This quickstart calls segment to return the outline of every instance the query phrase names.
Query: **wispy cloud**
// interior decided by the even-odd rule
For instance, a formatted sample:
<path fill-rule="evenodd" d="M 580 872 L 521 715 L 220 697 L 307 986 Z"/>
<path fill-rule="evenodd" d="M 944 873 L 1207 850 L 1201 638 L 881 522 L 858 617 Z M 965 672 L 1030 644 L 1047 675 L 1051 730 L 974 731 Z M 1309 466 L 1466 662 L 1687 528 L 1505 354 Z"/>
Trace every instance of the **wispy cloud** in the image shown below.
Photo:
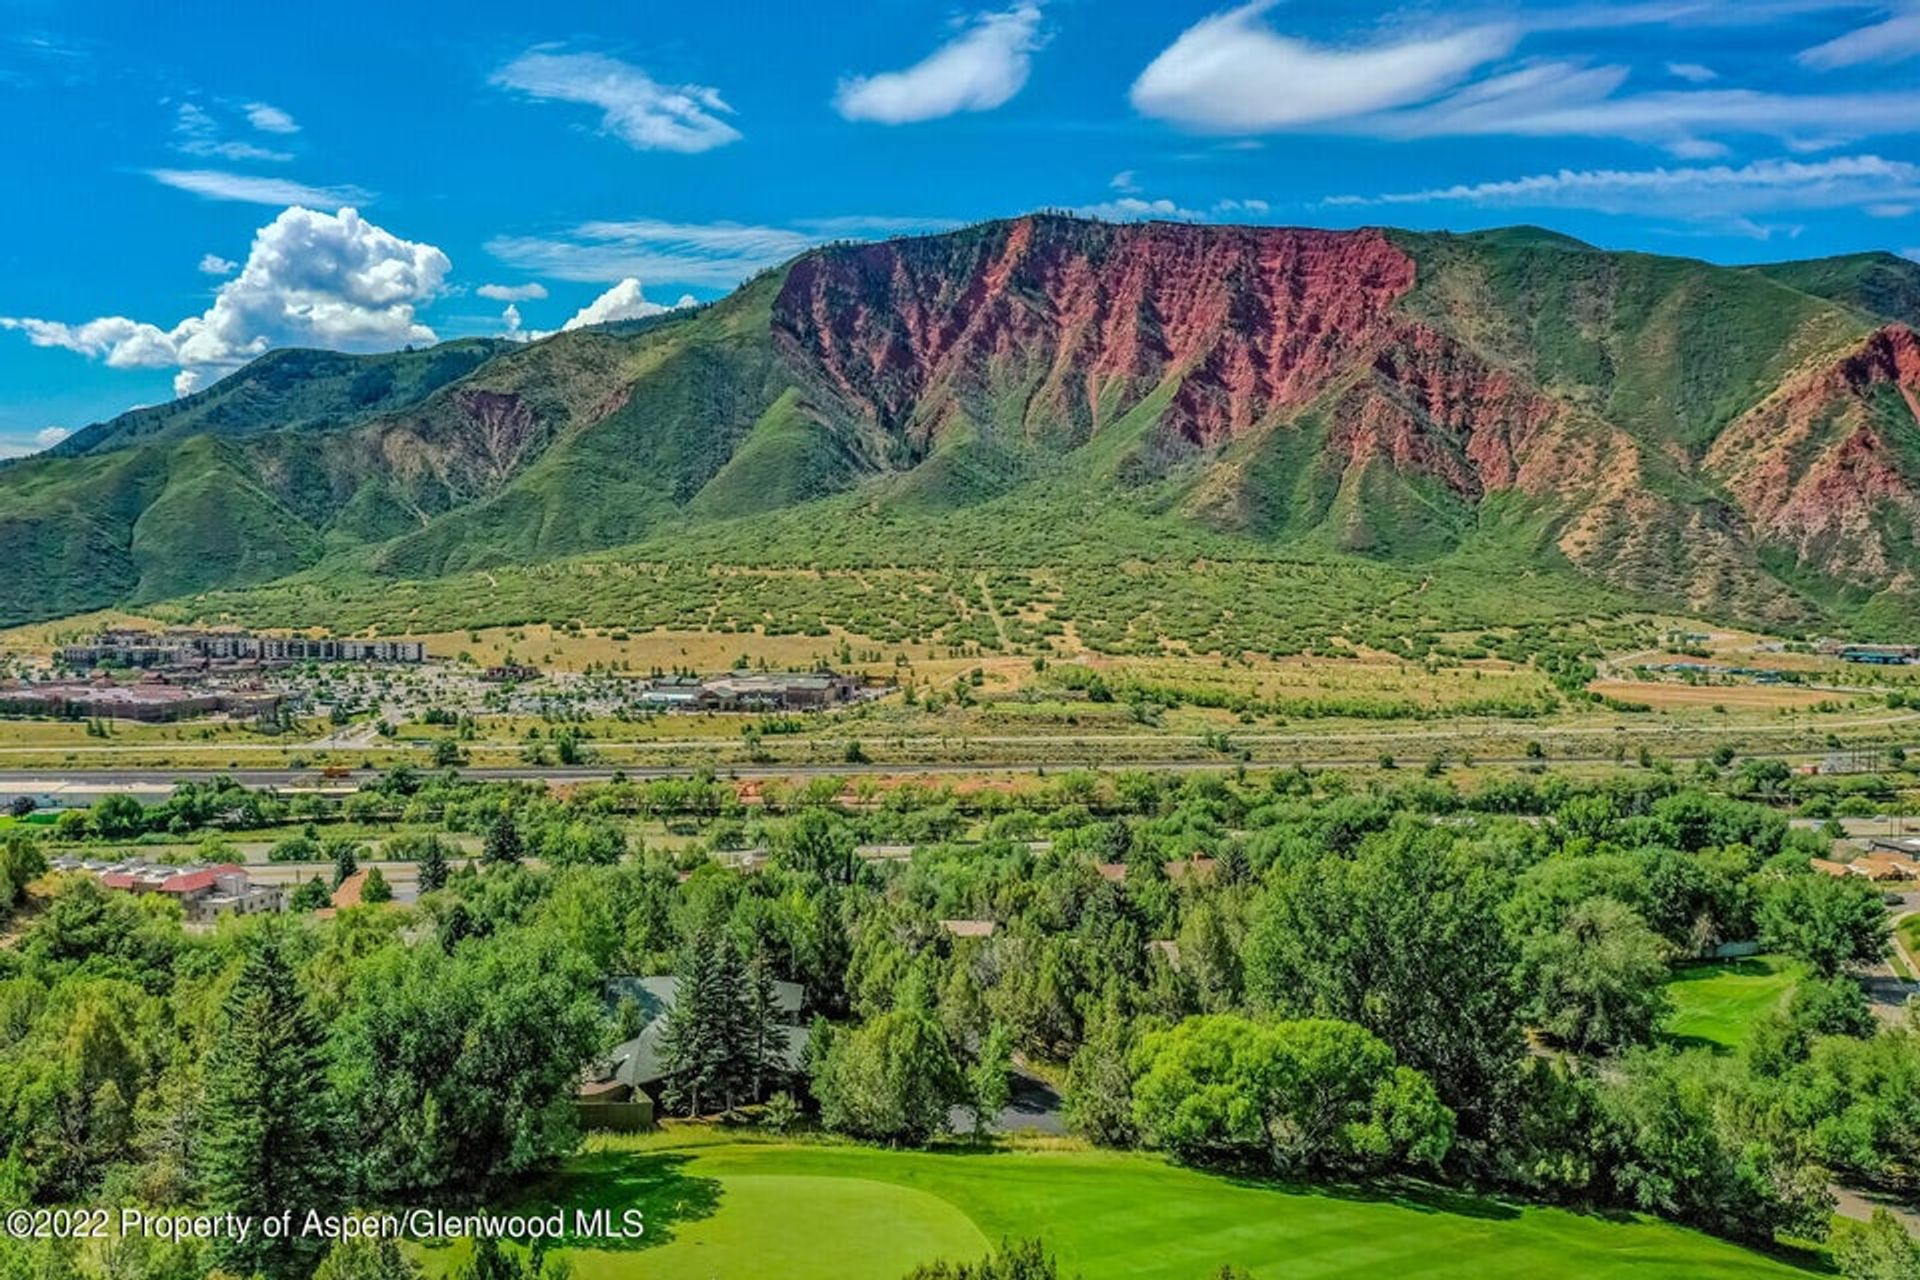
<path fill-rule="evenodd" d="M 249 161 L 283 162 L 292 159 L 291 153 L 259 146 L 255 144 L 226 137 L 218 121 L 207 109 L 194 102 L 182 102 L 176 110 L 173 128 L 175 150 L 194 157 L 242 162 Z"/>
<path fill-rule="evenodd" d="M 512 303 L 524 301 L 545 299 L 548 295 L 547 289 L 537 281 L 519 285 L 482 284 L 476 290 L 477 295 L 490 300 Z"/>
<path fill-rule="evenodd" d="M 1821 71 L 1873 63 L 1893 63 L 1920 55 L 1920 3 L 1908 2 L 1882 21 L 1852 31 L 1801 52 L 1797 57 L 1802 64 Z"/>
<path fill-rule="evenodd" d="M 1273 0 L 1259 0 L 1189 27 L 1141 73 L 1131 92 L 1140 112 L 1197 131 L 1241 134 L 1306 130 L 1403 139 L 1455 136 L 1602 137 L 1648 142 L 1695 159 L 1711 153 L 1719 136 L 1763 136 L 1815 150 L 1870 136 L 1920 133 L 1920 92 L 1898 89 L 1829 93 L 1782 92 L 1720 87 L 1628 92 L 1629 66 L 1569 58 L 1517 57 L 1522 41 L 1542 31 L 1661 21 L 1706 24 L 1731 21 L 1735 7 L 1700 4 L 1593 6 L 1589 10 L 1525 11 L 1514 21 L 1418 31 L 1340 47 L 1312 44 L 1274 30 L 1266 18 Z M 1835 64 L 1870 47 L 1889 57 L 1909 41 L 1905 10 L 1899 17 L 1831 43 L 1805 56 Z M 1666 70 L 1696 86 L 1716 75 L 1702 64 L 1675 62 Z M 1783 0 L 1768 12 L 1810 8 Z M 1913 52 L 1920 52 L 1919 24 L 1915 25 Z"/>
<path fill-rule="evenodd" d="M 630 277 L 687 286 L 725 288 L 824 242 L 840 239 L 857 239 L 950 228 L 951 221 L 886 217 L 843 217 L 796 222 L 785 227 L 726 222 L 686 223 L 654 219 L 598 220 L 582 223 L 559 235 L 494 237 L 485 247 L 499 260 L 518 269 L 556 279 L 602 284 Z"/>
<path fill-rule="evenodd" d="M 1511 50 L 1522 33 L 1512 23 L 1484 24 L 1430 36 L 1344 48 L 1323 47 L 1275 33 L 1261 19 L 1273 0 L 1260 0 L 1194 24 L 1149 64 L 1131 87 L 1131 101 L 1143 114 L 1206 131 L 1261 132 L 1344 119 L 1424 101 Z"/>
<path fill-rule="evenodd" d="M 292 134 L 300 131 L 300 127 L 290 114 L 278 107 L 262 102 L 254 102 L 246 105 L 245 109 L 249 123 L 259 131 L 277 134 Z"/>
<path fill-rule="evenodd" d="M 246 175 L 216 170 L 153 169 L 148 172 L 151 177 L 165 185 L 209 199 L 269 205 L 335 209 L 345 206 L 366 204 L 374 199 L 373 194 L 355 186 L 314 186 L 287 179 Z"/>
<path fill-rule="evenodd" d="M 536 47 L 495 73 L 491 83 L 539 99 L 586 104 L 602 110 L 601 128 L 638 149 L 698 153 L 739 140 L 741 134 L 722 117 L 733 113 L 716 89 L 700 85 L 665 86 L 656 82 L 644 70 L 606 55 L 594 53 L 562 53 Z"/>
<path fill-rule="evenodd" d="M 985 111 L 1001 106 L 1018 93 L 1028 80 L 1032 54 L 1039 48 L 1041 11 L 1036 3 L 1023 3 L 1005 11 L 976 14 L 956 37 L 919 62 L 903 70 L 853 77 L 840 83 L 834 106 L 845 119 L 890 124 L 917 122 L 948 116 L 964 111 Z"/>
<path fill-rule="evenodd" d="M 1368 196 L 1338 196 L 1324 203 L 1344 206 L 1443 204 L 1528 208 L 1583 208 L 1601 212 L 1673 217 L 1721 219 L 1769 211 L 1866 206 L 1920 199 L 1920 165 L 1863 154 L 1814 162 L 1763 160 L 1740 166 L 1663 167 L 1644 170 L 1566 169 L 1514 179 Z"/>

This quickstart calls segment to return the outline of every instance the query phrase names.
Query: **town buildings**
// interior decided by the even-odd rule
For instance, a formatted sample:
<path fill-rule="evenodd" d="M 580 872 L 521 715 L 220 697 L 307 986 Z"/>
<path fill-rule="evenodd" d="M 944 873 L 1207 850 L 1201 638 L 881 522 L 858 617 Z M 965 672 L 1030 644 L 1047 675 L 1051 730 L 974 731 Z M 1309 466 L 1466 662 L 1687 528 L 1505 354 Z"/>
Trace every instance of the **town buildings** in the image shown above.
<path fill-rule="evenodd" d="M 660 677 L 647 682 L 638 699 L 642 706 L 663 710 L 758 712 L 822 710 L 852 700 L 862 687 L 858 679 L 831 671 L 801 673 L 736 671 L 704 678 L 689 676 Z"/>
<path fill-rule="evenodd" d="M 427 657 L 420 641 L 330 637 L 322 638 L 263 636 L 243 631 L 143 630 L 105 630 L 89 642 L 65 646 L 58 651 L 59 662 L 70 668 L 83 669 L 106 665 L 143 668 L 204 666 L 213 662 L 279 663 L 321 661 L 420 663 Z"/>
<path fill-rule="evenodd" d="M 105 888 L 121 892 L 157 894 L 179 902 L 189 923 L 209 923 L 227 915 L 245 915 L 283 910 L 284 896 L 280 887 L 253 883 L 245 867 L 232 863 L 204 866 L 175 866 L 150 863 L 137 859 L 107 864 L 66 857 L 53 859 L 51 870 L 94 874 Z"/>
<path fill-rule="evenodd" d="M 114 683 L 107 681 L 19 681 L 0 684 L 0 716 L 37 716 L 70 719 L 122 719 L 150 722 L 167 722 L 218 713 L 246 717 L 270 716 L 277 713 L 282 699 L 278 694 L 260 689 L 188 687 L 151 679 L 133 683 Z"/>

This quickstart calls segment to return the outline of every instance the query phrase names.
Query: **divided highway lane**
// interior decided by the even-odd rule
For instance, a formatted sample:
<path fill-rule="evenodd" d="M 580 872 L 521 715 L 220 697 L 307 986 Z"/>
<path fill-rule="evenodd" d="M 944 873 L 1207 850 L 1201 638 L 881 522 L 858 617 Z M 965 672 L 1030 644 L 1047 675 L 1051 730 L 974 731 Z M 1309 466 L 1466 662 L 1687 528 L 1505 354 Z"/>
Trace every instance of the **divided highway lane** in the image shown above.
<path fill-rule="evenodd" d="M 0 770 L 0 803 L 15 795 L 46 796 L 83 803 L 108 794 L 165 795 L 175 782 L 227 778 L 247 787 L 346 793 L 381 776 L 378 769 L 354 769 L 342 777 L 325 777 L 316 769 L 256 768 L 213 769 L 191 768 L 83 767 L 71 769 Z M 728 778 L 803 778 L 843 776 L 976 775 L 1088 769 L 1100 772 L 1184 772 L 1235 769 L 1240 762 L 1214 754 L 1181 759 L 1112 764 L 1054 760 L 931 763 L 745 764 L 704 767 Z M 470 767 L 456 770 L 461 776 L 481 780 L 587 783 L 611 781 L 616 774 L 634 780 L 691 776 L 700 770 L 694 766 L 593 766 Z M 1378 755 L 1349 754 L 1256 762 L 1255 768 L 1312 767 L 1366 767 L 1378 764 Z M 1554 752 L 1552 763 L 1614 763 L 1611 749 L 1586 752 Z M 1521 755 L 1493 756 L 1475 754 L 1475 763 L 1524 766 L 1541 762 Z M 1781 758 L 1808 754 L 1803 750 L 1742 752 L 1743 756 Z M 1683 753 L 1669 758 L 1685 762 L 1697 757 Z"/>

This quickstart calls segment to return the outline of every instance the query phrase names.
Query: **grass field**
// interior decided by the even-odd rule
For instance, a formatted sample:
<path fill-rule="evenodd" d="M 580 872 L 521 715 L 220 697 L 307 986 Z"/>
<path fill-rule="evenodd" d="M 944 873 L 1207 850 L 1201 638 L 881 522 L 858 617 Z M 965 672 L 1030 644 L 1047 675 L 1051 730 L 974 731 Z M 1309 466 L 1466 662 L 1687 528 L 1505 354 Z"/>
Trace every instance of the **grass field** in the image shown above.
<path fill-rule="evenodd" d="M 1738 1050 L 1745 1042 L 1756 1019 L 1781 1006 L 1801 975 L 1796 965 L 1781 957 L 1759 956 L 1750 958 L 1689 966 L 1676 971 L 1667 986 L 1674 1007 L 1663 1029 L 1668 1037 L 1682 1042 L 1705 1044 L 1724 1051 Z"/>
<path fill-rule="evenodd" d="M 527 1207 L 644 1208 L 649 1226 L 645 1241 L 612 1249 L 580 1248 L 569 1253 L 579 1280 L 895 1280 L 919 1260 L 978 1257 L 999 1237 L 1041 1236 L 1058 1257 L 1063 1273 L 1093 1280 L 1205 1280 L 1230 1264 L 1265 1280 L 1329 1277 L 1764 1277 L 1807 1274 L 1792 1263 L 1650 1219 L 1594 1216 L 1444 1193 L 1401 1196 L 1361 1191 L 1293 1190 L 1186 1170 L 1151 1157 L 1062 1147 L 982 1154 L 887 1151 L 840 1145 L 743 1141 L 683 1131 L 629 1139 L 580 1157 L 530 1196 Z M 456 1259 L 450 1250 L 430 1260 L 443 1273 Z"/>

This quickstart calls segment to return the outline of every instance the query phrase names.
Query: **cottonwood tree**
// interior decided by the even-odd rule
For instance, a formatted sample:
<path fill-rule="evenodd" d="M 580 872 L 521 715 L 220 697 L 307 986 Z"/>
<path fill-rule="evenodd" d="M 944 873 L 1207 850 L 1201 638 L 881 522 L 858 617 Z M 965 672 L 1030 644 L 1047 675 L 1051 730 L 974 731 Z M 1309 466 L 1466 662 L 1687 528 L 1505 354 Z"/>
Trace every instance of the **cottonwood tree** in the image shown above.
<path fill-rule="evenodd" d="M 1380 1039 L 1355 1024 L 1325 1019 L 1265 1022 L 1234 1015 L 1204 1015 L 1144 1036 L 1134 1055 L 1133 1115 L 1144 1136 L 1185 1159 L 1262 1159 L 1279 1173 L 1362 1171 L 1392 1167 L 1437 1166 L 1451 1146 L 1455 1120 L 1422 1073 L 1396 1063 L 1392 1050 Z"/>

